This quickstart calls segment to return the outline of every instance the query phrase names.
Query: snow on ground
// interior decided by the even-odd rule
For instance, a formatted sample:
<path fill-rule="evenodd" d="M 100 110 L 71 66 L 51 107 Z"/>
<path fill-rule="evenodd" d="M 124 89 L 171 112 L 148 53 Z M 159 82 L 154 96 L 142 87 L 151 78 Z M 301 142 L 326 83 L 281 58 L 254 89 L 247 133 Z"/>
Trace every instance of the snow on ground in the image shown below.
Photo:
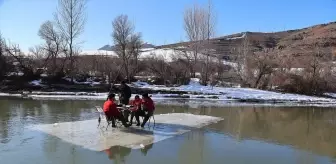
<path fill-rule="evenodd" d="M 240 36 L 236 37 L 226 38 L 226 40 L 232 40 L 241 39 L 245 37 L 246 35 L 246 33 L 244 33 Z"/>
<path fill-rule="evenodd" d="M 336 98 L 336 93 L 325 93 L 324 95 L 334 98 Z"/>
<path fill-rule="evenodd" d="M 86 50 L 88 51 L 83 51 L 79 54 L 82 55 L 105 55 L 113 57 L 118 57 L 118 56 L 114 51 L 98 50 Z"/>
<path fill-rule="evenodd" d="M 27 95 L 27 98 L 29 98 L 37 100 L 106 100 L 108 94 L 106 93 L 102 94 L 98 94 L 94 95 L 95 94 L 87 95 L 82 95 L 78 94 L 72 95 L 74 94 L 68 95 L 37 95 L 33 94 Z"/>
<path fill-rule="evenodd" d="M 157 90 L 174 90 L 190 92 L 206 95 L 218 95 L 220 100 L 227 100 L 234 99 L 238 100 L 255 101 L 266 101 L 283 102 L 287 101 L 306 102 L 329 102 L 336 103 L 335 99 L 326 98 L 310 96 L 301 95 L 295 94 L 281 93 L 248 88 L 230 88 L 218 87 L 206 86 L 200 85 L 198 79 L 192 79 L 188 85 L 184 85 L 179 87 L 160 87 L 148 85 L 143 85 L 142 88 L 147 88 Z M 196 97 L 201 95 L 197 95 Z"/>
<path fill-rule="evenodd" d="M 159 91 L 183 91 L 187 94 L 166 94 L 161 93 L 153 94 L 152 97 L 155 100 L 167 100 L 171 99 L 184 100 L 204 100 L 219 101 L 227 103 L 228 101 L 235 102 L 264 103 L 293 103 L 316 104 L 321 104 L 328 105 L 332 104 L 336 105 L 336 100 L 332 98 L 328 98 L 309 96 L 295 94 L 283 93 L 247 88 L 229 88 L 221 87 L 203 86 L 199 84 L 199 79 L 195 78 L 190 81 L 189 85 L 184 85 L 177 87 L 168 87 L 160 85 L 150 85 L 144 82 L 135 82 L 132 84 L 134 87 L 143 88 Z M 106 100 L 108 93 L 101 93 L 79 92 L 33 92 L 29 93 L 25 93 L 23 97 L 34 99 L 40 99 L 63 100 L 67 99 L 70 100 Z M 0 93 L 0 96 L 12 96 L 19 97 L 23 95 L 19 94 L 13 94 Z M 336 97 L 335 94 L 327 94 L 332 97 Z M 34 81 L 35 84 L 39 84 L 39 81 Z M 131 97 L 134 98 L 135 94 Z M 118 96 L 115 98 L 118 99 Z"/>
<path fill-rule="evenodd" d="M 42 80 L 41 79 L 39 80 L 34 80 L 28 83 L 35 86 L 42 86 L 41 82 L 42 84 Z"/>
<path fill-rule="evenodd" d="M 193 55 L 191 51 L 187 51 L 186 53 L 176 50 L 169 48 L 153 49 L 155 48 L 150 48 L 146 49 L 141 49 L 140 52 L 139 59 L 141 60 L 155 57 L 154 58 L 163 60 L 167 62 L 170 62 L 177 58 L 181 58 L 186 57 L 183 55 L 187 54 L 189 57 L 189 58 L 193 57 Z M 98 50 L 93 50 L 89 51 L 85 51 L 81 52 L 81 55 L 106 55 L 112 57 L 118 57 L 118 56 L 114 51 Z M 199 57 L 202 58 L 203 58 L 206 56 L 201 53 L 199 53 Z M 217 58 L 214 58 L 210 57 L 210 60 L 217 60 Z"/>
<path fill-rule="evenodd" d="M 238 63 L 228 61 L 224 60 L 223 59 L 223 64 L 226 65 L 233 67 L 235 69 L 239 68 L 238 67 Z"/>
<path fill-rule="evenodd" d="M 19 97 L 23 96 L 21 94 L 17 94 L 5 93 L 1 93 L 0 91 L 0 97 Z"/>
<path fill-rule="evenodd" d="M 87 79 L 85 79 L 87 80 L 83 82 L 79 82 L 75 79 L 73 79 L 73 83 L 78 84 L 88 84 L 92 86 L 96 85 L 100 85 L 101 83 L 100 82 L 96 82 L 89 78 Z M 69 82 L 71 82 L 71 78 L 66 77 L 64 78 L 63 79 Z"/>
<path fill-rule="evenodd" d="M 39 76 L 44 77 L 48 77 L 48 74 L 44 73 L 43 73 Z"/>
<path fill-rule="evenodd" d="M 24 73 L 20 71 L 18 72 L 10 72 L 6 75 L 9 76 L 23 76 L 24 74 Z"/>
<path fill-rule="evenodd" d="M 141 148 L 141 143 L 145 146 L 154 143 L 188 132 L 196 128 L 199 128 L 222 120 L 222 118 L 181 113 L 174 113 L 168 114 L 155 115 L 155 119 L 156 123 L 154 128 L 152 119 L 149 127 L 145 127 L 145 129 L 141 129 L 137 127 L 124 128 L 124 127 L 113 129 L 110 126 L 107 131 L 105 130 L 106 122 L 101 121 L 101 128 L 97 128 L 98 123 L 97 119 L 72 122 L 66 122 L 51 124 L 32 125 L 28 127 L 30 130 L 42 132 L 59 138 L 66 142 L 88 149 L 95 151 L 102 151 L 108 149 L 113 146 L 123 146 L 135 149 Z"/>

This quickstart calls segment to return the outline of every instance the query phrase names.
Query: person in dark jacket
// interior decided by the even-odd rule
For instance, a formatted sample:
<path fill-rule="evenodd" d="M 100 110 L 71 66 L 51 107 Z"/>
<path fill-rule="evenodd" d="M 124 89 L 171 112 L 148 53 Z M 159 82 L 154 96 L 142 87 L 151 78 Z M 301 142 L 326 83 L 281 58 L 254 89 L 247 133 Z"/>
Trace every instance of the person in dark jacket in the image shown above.
<path fill-rule="evenodd" d="M 126 84 L 126 81 L 122 81 L 120 86 L 118 88 L 114 88 L 119 92 L 119 105 L 128 105 L 129 103 L 129 102 L 131 95 L 131 91 L 130 87 Z M 125 110 L 124 109 L 123 114 L 126 120 L 126 122 L 129 122 L 130 111 L 129 110 Z"/>
<path fill-rule="evenodd" d="M 128 105 L 129 103 L 129 102 L 131 95 L 131 90 L 129 86 L 127 85 L 125 81 L 122 81 L 122 82 L 118 90 L 119 90 L 120 94 L 120 98 L 119 99 L 121 104 Z"/>

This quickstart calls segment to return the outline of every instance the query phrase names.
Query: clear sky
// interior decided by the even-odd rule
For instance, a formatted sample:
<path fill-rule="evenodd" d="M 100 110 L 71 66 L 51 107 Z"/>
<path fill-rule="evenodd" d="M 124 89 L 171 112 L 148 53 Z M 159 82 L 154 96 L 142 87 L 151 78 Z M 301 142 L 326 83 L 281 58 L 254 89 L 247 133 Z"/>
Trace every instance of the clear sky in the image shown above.
<path fill-rule="evenodd" d="M 187 7 L 195 3 L 206 4 L 208 0 L 89 0 L 87 9 L 88 19 L 84 33 L 80 39 L 85 42 L 81 45 L 83 50 L 92 50 L 97 49 L 107 44 L 112 44 L 111 34 L 112 30 L 112 21 L 118 14 L 127 14 L 134 23 L 137 31 L 142 33 L 144 41 L 157 45 L 177 42 L 186 39 L 183 29 L 183 10 Z M 307 27 L 307 26 L 335 21 L 336 17 L 336 0 L 212 0 L 213 5 L 217 16 L 217 36 L 225 35 L 245 31 L 251 31 L 270 32 Z M 25 51 L 30 47 L 42 43 L 37 34 L 39 27 L 44 21 L 53 19 L 52 15 L 56 8 L 57 0 L 0 0 L 0 30 L 3 36 L 13 42 L 19 44 L 21 48 Z"/>

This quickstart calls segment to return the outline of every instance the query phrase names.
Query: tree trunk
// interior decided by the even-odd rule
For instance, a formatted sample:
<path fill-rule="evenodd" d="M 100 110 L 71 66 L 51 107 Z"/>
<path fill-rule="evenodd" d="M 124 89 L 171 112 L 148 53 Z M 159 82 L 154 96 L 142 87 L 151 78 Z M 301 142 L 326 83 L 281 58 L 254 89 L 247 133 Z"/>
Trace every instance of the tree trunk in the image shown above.
<path fill-rule="evenodd" d="M 261 79 L 263 75 L 263 72 L 260 72 L 255 83 L 254 88 L 257 88 Z"/>

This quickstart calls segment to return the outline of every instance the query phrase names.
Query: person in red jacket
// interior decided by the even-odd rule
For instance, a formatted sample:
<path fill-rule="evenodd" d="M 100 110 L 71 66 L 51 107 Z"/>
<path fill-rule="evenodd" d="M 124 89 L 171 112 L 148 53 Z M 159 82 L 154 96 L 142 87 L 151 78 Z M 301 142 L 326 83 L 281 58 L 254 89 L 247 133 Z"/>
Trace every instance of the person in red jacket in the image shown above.
<path fill-rule="evenodd" d="M 155 106 L 153 100 L 149 97 L 147 93 L 142 95 L 142 110 L 137 112 L 135 116 L 136 116 L 136 119 L 138 123 L 137 126 L 139 126 L 140 125 L 139 116 L 143 116 L 144 117 L 143 124 L 142 122 L 141 127 L 145 127 L 144 126 L 149 119 L 153 114 L 155 109 Z"/>
<path fill-rule="evenodd" d="M 130 123 L 132 126 L 133 122 L 133 119 L 135 116 L 137 112 L 141 111 L 141 108 L 142 100 L 141 100 L 139 95 L 136 95 L 134 100 L 130 101 L 130 103 L 128 104 L 132 105 L 132 108 L 130 108 L 131 112 L 131 118 Z M 140 126 L 140 122 L 137 122 L 137 125 Z"/>
<path fill-rule="evenodd" d="M 117 109 L 117 106 L 114 101 L 115 101 L 115 94 L 111 93 L 113 94 L 109 94 L 108 98 L 105 102 L 103 106 L 103 109 L 106 116 L 107 120 L 112 121 L 112 127 L 116 127 L 115 123 L 115 119 L 116 119 L 120 120 L 125 127 L 129 127 L 129 125 L 127 124 L 125 119 L 121 112 Z"/>

